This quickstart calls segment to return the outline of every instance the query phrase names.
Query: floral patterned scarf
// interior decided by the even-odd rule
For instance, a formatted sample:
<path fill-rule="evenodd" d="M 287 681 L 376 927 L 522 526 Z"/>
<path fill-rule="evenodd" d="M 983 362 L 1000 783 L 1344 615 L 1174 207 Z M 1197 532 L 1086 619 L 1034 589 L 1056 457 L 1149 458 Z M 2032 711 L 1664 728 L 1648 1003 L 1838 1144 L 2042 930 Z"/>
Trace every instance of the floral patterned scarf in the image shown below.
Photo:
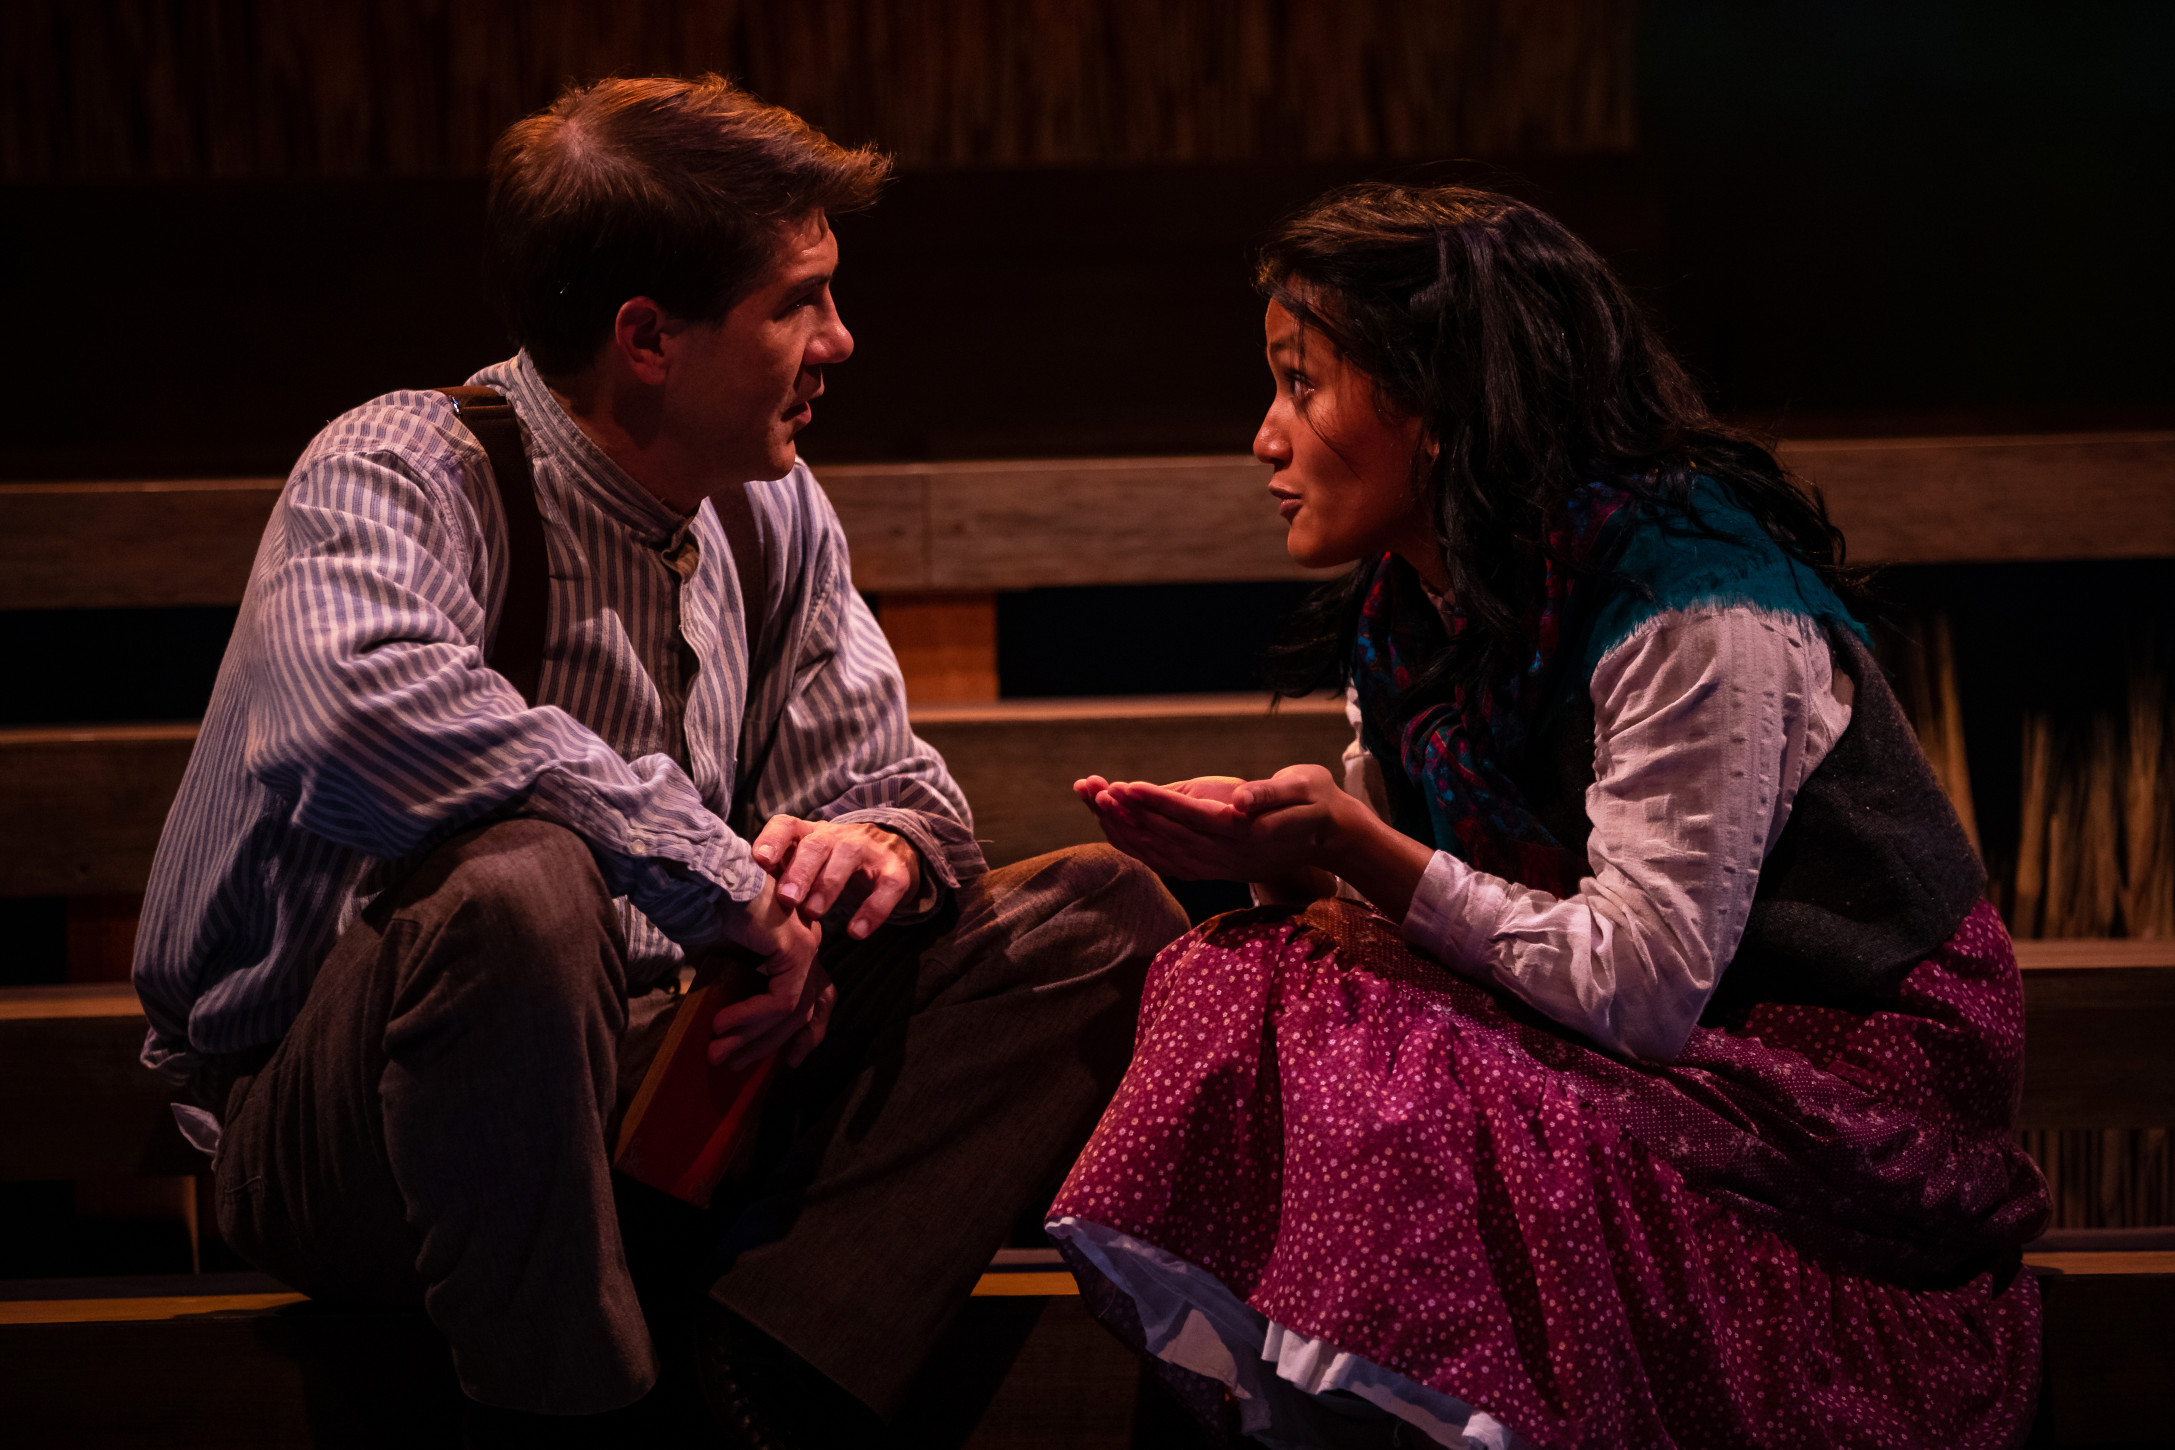
<path fill-rule="evenodd" d="M 1504 767 L 1519 758 L 1555 691 L 1568 624 L 1596 581 L 1579 571 L 1631 495 L 1611 486 L 1596 483 L 1576 492 L 1552 514 L 1548 530 L 1549 554 L 1535 559 L 1544 579 L 1535 606 L 1520 623 L 1531 655 L 1519 669 L 1475 691 L 1460 688 L 1450 701 L 1404 716 L 1402 694 L 1465 626 L 1454 605 L 1439 605 L 1411 566 L 1393 553 L 1379 561 L 1362 604 L 1353 675 L 1362 713 L 1362 744 L 1382 763 L 1390 788 L 1394 825 L 1486 872 L 1561 896 L 1574 892 L 1587 867 L 1583 856 L 1565 847 L 1532 812 Z"/>

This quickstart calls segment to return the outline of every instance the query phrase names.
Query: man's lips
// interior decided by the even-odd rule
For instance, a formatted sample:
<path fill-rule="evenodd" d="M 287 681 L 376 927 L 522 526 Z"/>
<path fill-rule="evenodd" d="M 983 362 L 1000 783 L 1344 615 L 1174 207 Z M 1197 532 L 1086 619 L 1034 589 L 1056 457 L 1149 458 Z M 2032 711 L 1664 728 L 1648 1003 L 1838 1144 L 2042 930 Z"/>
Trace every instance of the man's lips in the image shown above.
<path fill-rule="evenodd" d="M 812 419 L 812 404 L 815 399 L 821 396 L 825 390 L 823 381 L 818 377 L 813 388 L 806 396 L 798 398 L 780 415 L 783 421 L 805 423 Z"/>

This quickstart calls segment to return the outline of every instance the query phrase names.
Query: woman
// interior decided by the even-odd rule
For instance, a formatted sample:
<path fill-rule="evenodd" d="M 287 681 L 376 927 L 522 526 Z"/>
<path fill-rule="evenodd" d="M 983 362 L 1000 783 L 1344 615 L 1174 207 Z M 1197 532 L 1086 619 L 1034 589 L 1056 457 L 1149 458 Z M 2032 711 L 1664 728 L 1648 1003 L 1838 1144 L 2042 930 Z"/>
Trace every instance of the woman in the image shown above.
<path fill-rule="evenodd" d="M 1604 264 L 1549 217 L 1485 191 L 1371 186 L 1330 195 L 1288 224 L 1264 252 L 1268 353 L 1278 392 L 1255 441 L 1301 564 L 1357 566 L 1311 604 L 1280 664 L 1286 693 L 1343 683 L 1357 731 L 1341 787 L 1319 766 L 1163 786 L 1089 778 L 1076 787 L 1115 844 L 1170 875 L 1255 881 L 1257 908 L 1215 919 L 1163 953 L 1149 977 L 1132 1069 L 1054 1206 L 1051 1226 L 1099 1314 L 1205 1411 L 1270 1444 L 1996 1446 L 2020 1439 L 2036 1396 L 2039 1302 L 2016 1252 L 2047 1217 L 2043 1183 L 2011 1137 L 2023 1052 L 2020 978 L 1977 862 L 1845 608 L 1841 537 L 1763 448 L 1717 423 Z"/>

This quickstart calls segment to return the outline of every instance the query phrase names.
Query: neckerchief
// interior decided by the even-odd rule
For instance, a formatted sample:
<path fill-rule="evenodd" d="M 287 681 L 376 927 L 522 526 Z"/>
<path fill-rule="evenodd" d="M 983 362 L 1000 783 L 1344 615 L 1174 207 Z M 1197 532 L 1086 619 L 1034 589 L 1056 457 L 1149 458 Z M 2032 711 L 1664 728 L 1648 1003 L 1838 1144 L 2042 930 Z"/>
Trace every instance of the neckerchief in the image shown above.
<path fill-rule="evenodd" d="M 1411 565 L 1392 553 L 1378 562 L 1361 610 L 1354 663 L 1366 747 L 1385 766 L 1397 828 L 1492 874 L 1563 897 L 1572 893 L 1587 870 L 1584 858 L 1568 849 L 1534 816 L 1505 766 L 1519 758 L 1549 698 L 1567 623 L 1595 581 L 1581 574 L 1609 522 L 1631 497 L 1612 485 L 1592 484 L 1573 493 L 1547 520 L 1547 551 L 1535 551 L 1533 566 L 1542 572 L 1542 585 L 1519 627 L 1530 649 L 1523 664 L 1476 690 L 1460 687 L 1449 700 L 1406 717 L 1400 703 L 1407 688 L 1467 625 L 1453 602 L 1438 606 Z"/>

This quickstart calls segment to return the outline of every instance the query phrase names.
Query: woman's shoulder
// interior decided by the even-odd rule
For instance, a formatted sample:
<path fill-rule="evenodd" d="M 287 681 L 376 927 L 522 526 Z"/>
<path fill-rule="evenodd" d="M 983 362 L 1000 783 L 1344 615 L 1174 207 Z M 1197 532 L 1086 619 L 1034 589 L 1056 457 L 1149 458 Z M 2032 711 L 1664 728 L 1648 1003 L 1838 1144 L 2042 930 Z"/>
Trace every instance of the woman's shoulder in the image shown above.
<path fill-rule="evenodd" d="M 1773 539 L 1724 483 L 1705 476 L 1696 479 L 1684 506 L 1648 502 L 1623 510 L 1616 546 L 1610 550 L 1603 596 L 1591 615 L 1581 660 L 1588 674 L 1623 644 L 1667 621 L 1704 621 L 1703 628 L 1787 629 L 1820 640 L 1837 628 L 1864 638 L 1864 629 L 1816 571 Z"/>

